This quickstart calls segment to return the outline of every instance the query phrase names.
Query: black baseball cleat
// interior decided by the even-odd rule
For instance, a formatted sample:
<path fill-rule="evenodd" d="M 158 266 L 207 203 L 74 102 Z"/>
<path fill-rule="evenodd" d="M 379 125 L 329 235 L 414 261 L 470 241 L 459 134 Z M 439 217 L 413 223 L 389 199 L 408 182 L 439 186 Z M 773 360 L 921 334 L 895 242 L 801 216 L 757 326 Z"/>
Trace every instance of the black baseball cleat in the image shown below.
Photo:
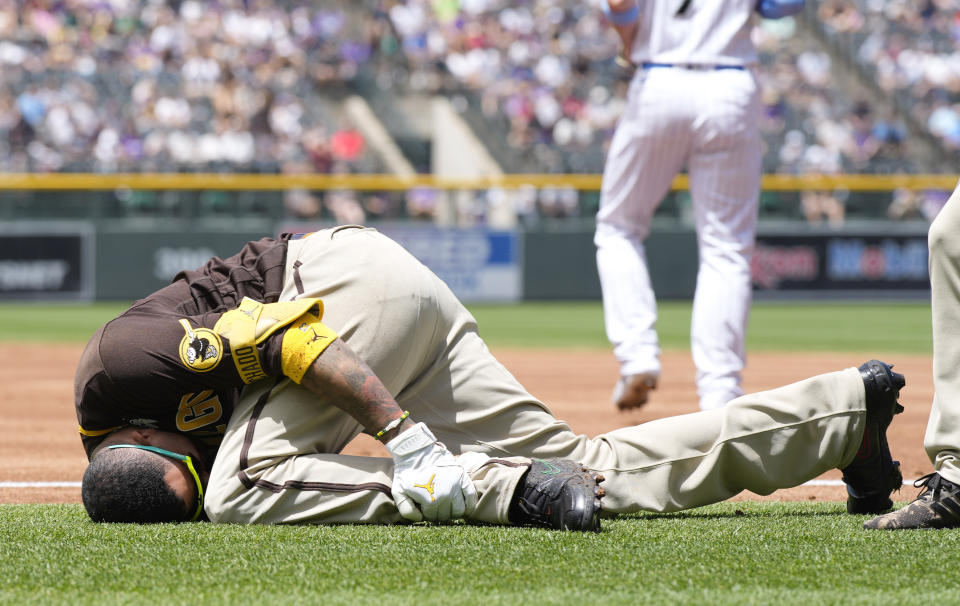
<path fill-rule="evenodd" d="M 588 531 L 600 531 L 601 498 L 605 495 L 603 489 L 597 485 L 604 477 L 591 473 L 579 463 L 564 459 L 533 459 L 530 469 L 525 473 L 517 487 L 510 506 L 509 519 L 513 524 L 541 526 L 561 530 Z"/>
<path fill-rule="evenodd" d="M 879 516 L 864 523 L 864 529 L 881 529 L 885 530 L 931 528 L 951 528 L 960 527 L 960 486 L 950 482 L 935 472 L 918 479 L 914 486 L 925 488 L 912 503 L 896 511 Z"/>
<path fill-rule="evenodd" d="M 887 440 L 886 431 L 894 416 L 905 409 L 898 403 L 899 391 L 906 385 L 904 376 L 892 371 L 892 366 L 877 360 L 870 360 L 859 367 L 866 393 L 866 423 L 860 448 L 851 464 L 842 470 L 848 493 L 847 512 L 854 514 L 881 513 L 890 509 L 893 504 L 889 494 L 903 486 L 899 462 L 892 459 Z"/>

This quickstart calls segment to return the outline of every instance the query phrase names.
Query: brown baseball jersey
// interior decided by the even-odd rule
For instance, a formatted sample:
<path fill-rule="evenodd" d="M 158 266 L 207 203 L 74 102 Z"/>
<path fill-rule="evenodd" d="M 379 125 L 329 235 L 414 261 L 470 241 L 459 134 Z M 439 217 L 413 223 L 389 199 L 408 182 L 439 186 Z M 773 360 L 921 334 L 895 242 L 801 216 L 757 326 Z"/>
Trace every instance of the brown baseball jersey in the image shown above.
<path fill-rule="evenodd" d="M 282 290 L 289 233 L 275 240 L 268 238 L 249 243 L 237 254 L 225 259 L 215 257 L 198 270 L 180 272 L 168 286 L 133 304 L 128 310 L 96 331 L 83 353 L 75 377 L 75 403 L 83 444 L 88 456 L 105 435 L 125 425 L 149 427 L 185 434 L 215 452 L 243 385 L 285 373 L 283 350 L 293 348 L 284 330 L 277 330 L 278 318 L 267 318 L 262 304 L 276 303 Z M 284 304 L 288 317 L 278 325 L 288 325 L 312 305 L 308 301 L 290 313 L 292 303 Z M 300 323 L 301 331 L 314 330 L 315 324 Z M 323 307 L 315 300 L 321 310 L 309 318 L 318 321 Z"/>

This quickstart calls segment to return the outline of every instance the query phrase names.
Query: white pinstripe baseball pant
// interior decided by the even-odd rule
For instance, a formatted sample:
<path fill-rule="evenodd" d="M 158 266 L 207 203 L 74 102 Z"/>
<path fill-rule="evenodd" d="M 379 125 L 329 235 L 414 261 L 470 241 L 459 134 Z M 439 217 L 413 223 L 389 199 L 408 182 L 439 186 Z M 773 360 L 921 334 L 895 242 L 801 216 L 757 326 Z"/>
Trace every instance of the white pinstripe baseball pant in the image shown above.
<path fill-rule="evenodd" d="M 749 69 L 692 69 L 656 67 L 638 71 L 631 84 L 626 109 L 618 124 L 605 165 L 595 239 L 604 306 L 606 329 L 623 376 L 649 372 L 660 374 L 659 345 L 655 325 L 657 314 L 643 243 L 650 230 L 652 217 L 680 169 L 687 166 L 698 242 L 699 263 L 691 326 L 691 350 L 696 367 L 701 409 L 715 408 L 744 393 L 739 385 L 746 358 L 744 342 L 751 297 L 749 264 L 755 237 L 760 182 L 761 152 L 758 123 L 759 105 L 756 79 Z"/>

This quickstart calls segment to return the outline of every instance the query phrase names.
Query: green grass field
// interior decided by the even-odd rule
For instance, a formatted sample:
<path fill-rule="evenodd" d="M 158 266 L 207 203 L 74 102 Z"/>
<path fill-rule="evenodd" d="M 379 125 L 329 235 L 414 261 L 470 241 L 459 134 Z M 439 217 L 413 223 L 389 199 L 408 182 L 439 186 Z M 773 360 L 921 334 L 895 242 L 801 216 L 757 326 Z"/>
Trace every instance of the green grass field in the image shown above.
<path fill-rule="evenodd" d="M 0 505 L 0 604 L 350 604 L 602 604 L 775 604 L 780 605 L 945 603 L 960 593 L 960 580 L 948 571 L 953 549 L 960 549 L 960 531 L 866 532 L 860 528 L 865 517 L 846 515 L 842 503 L 740 503 L 721 504 L 679 514 L 626 516 L 605 522 L 602 534 L 557 533 L 537 529 L 469 526 L 329 527 L 253 527 L 201 524 L 142 526 L 92 524 L 79 505 Z M 929 304 L 757 304 L 751 317 L 750 350 L 931 352 Z M 514 306 L 471 306 L 486 339 L 494 346 L 607 348 L 599 303 L 555 303 Z M 0 340 L 83 343 L 98 326 L 122 310 L 122 304 L 91 305 L 0 305 Z M 661 306 L 659 326 L 664 348 L 688 348 L 689 305 L 668 303 Z M 912 498 L 913 489 L 904 489 L 900 498 Z"/>
<path fill-rule="evenodd" d="M 606 522 L 601 534 L 562 533 L 528 528 L 417 525 L 410 527 L 254 527 L 195 524 L 145 526 L 91 524 L 79 506 L 0 506 L 0 524 L 5 538 L 0 543 L 0 604 L 182 604 L 186 605 L 289 604 L 444 604 L 600 604 L 604 606 L 646 604 L 869 605 L 953 602 L 960 585 L 947 563 L 960 544 L 960 531 L 927 531 L 899 533 L 860 530 L 863 517 L 843 514 L 842 504 L 727 503 L 680 514 L 629 516 Z"/>
<path fill-rule="evenodd" d="M 906 353 L 928 353 L 932 351 L 929 303 L 842 303 L 818 304 L 757 303 L 753 306 L 748 336 L 748 351 L 894 351 Z M 521 305 L 471 305 L 470 309 L 478 319 L 481 334 L 493 347 L 610 348 L 604 333 L 602 308 L 599 302 L 529 303 Z M 114 303 L 101 303 L 92 305 L 0 304 L 0 341 L 85 342 L 98 327 L 123 310 L 126 305 Z M 689 347 L 690 304 L 668 302 L 660 305 L 658 328 L 663 349 L 685 349 Z"/>
<path fill-rule="evenodd" d="M 900 351 L 906 353 L 928 353 L 932 351 L 929 303 L 861 303 L 755 303 L 751 312 L 747 346 L 749 351 Z M 529 303 L 517 306 L 475 305 L 469 307 L 479 322 L 480 332 L 492 346 L 510 346 L 610 348 L 604 332 L 602 307 L 599 302 L 571 303 Z M 691 307 L 689 303 L 666 302 L 659 305 L 657 329 L 664 349 L 689 349 L 689 330 Z"/>

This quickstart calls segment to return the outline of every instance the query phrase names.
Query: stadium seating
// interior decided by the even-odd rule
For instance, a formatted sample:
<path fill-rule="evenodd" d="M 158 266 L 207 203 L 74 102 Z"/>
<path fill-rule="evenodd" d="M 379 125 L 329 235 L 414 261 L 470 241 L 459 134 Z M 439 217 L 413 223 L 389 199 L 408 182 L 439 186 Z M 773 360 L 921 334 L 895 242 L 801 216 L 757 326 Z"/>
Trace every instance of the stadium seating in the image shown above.
<path fill-rule="evenodd" d="M 372 107 L 386 107 L 405 95 L 443 94 L 454 99 L 464 118 L 508 172 L 598 173 L 631 76 L 613 63 L 619 44 L 599 9 L 600 0 L 562 0 L 429 2 L 425 0 L 306 3 L 279 0 L 204 2 L 77 2 L 6 3 L 0 14 L 0 172 L 172 172 L 349 173 L 384 172 L 384 164 L 343 111 L 340 102 L 349 93 L 366 95 Z M 798 18 L 762 22 L 756 31 L 763 105 L 764 171 L 768 173 L 881 173 L 938 171 L 923 158 L 953 154 L 960 145 L 960 110 L 955 48 L 960 29 L 957 12 L 935 2 L 830 0 L 812 5 Z M 397 217 L 411 204 L 393 195 L 379 196 L 373 203 L 296 191 L 283 195 L 289 217 Z M 192 204 L 203 214 L 263 213 L 257 204 L 204 195 L 134 193 L 111 198 L 121 214 L 167 213 Z M 565 202 L 549 191 L 528 205 L 536 216 L 589 216 L 596 200 Z M 429 171 L 427 147 L 394 133 L 418 170 Z M 854 64 L 853 78 L 840 76 L 839 66 Z M 893 103 L 881 103 L 875 86 L 889 93 Z M 933 145 L 926 157 L 914 150 Z"/>

